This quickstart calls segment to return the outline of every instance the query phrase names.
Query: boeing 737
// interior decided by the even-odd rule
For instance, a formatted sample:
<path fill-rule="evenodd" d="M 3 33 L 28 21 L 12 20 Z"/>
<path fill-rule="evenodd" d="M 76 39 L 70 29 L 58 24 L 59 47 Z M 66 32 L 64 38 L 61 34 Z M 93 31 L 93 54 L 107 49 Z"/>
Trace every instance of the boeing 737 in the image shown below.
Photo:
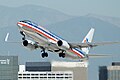
<path fill-rule="evenodd" d="M 24 46 L 32 50 L 39 48 L 41 49 L 42 55 L 41 53 L 42 58 L 47 57 L 48 57 L 48 52 L 47 54 L 46 50 L 52 52 L 54 52 L 60 55 L 58 56 L 64 58 L 66 57 L 74 59 L 78 59 L 82 60 L 84 59 L 88 59 L 89 55 L 88 52 L 89 54 L 89 49 L 93 47 L 95 47 L 99 45 L 111 44 L 118 43 L 116 42 L 106 42 L 102 43 L 104 42 L 98 43 L 92 43 L 92 41 L 95 29 L 93 28 L 90 29 L 90 30 L 83 40 L 82 43 L 72 43 L 68 42 L 64 39 L 63 39 L 60 37 L 49 31 L 41 26 L 40 26 L 37 24 L 31 21 L 27 20 L 22 20 L 24 21 L 19 21 L 17 24 L 19 28 L 21 35 L 23 36 L 22 40 L 23 40 L 22 42 L 23 46 Z M 5 41 L 7 41 L 8 35 L 10 34 L 7 34 Z M 26 39 L 29 37 L 30 37 L 30 39 Z M 94 54 L 93 56 L 95 56 Z"/>

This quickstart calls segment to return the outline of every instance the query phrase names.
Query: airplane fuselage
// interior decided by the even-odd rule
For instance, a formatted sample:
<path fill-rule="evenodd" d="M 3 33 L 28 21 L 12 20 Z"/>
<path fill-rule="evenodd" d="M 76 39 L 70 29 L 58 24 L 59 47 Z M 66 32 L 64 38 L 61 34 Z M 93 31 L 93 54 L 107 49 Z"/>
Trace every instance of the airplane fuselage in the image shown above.
<path fill-rule="evenodd" d="M 17 23 L 18 26 L 21 32 L 22 32 L 29 37 L 35 41 L 40 48 L 43 48 L 49 51 L 54 52 L 61 53 L 65 53 L 65 57 L 69 57 L 74 58 L 76 59 L 81 58 L 81 59 L 86 57 L 86 56 L 82 50 L 75 48 L 71 48 L 71 47 L 67 41 L 63 39 L 49 31 L 42 27 L 37 24 L 27 20 L 23 21 L 21 21 Z"/>

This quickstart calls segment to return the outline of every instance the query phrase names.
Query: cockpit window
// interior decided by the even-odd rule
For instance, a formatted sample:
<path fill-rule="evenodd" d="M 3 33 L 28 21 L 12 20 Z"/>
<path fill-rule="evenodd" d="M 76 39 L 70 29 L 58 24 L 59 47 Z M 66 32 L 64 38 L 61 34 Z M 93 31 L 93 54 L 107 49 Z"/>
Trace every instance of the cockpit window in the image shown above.
<path fill-rule="evenodd" d="M 35 23 L 28 20 L 24 20 L 19 22 L 22 22 L 27 23 L 33 25 L 33 26 L 37 26 L 39 25 Z"/>
<path fill-rule="evenodd" d="M 28 20 L 24 20 L 19 22 L 29 23 L 32 22 Z"/>

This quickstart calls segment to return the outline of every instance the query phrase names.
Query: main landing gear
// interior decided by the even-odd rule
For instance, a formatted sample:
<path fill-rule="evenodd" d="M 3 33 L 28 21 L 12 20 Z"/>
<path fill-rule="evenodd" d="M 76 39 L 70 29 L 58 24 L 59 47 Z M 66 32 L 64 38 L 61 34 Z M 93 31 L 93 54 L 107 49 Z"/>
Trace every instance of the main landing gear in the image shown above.
<path fill-rule="evenodd" d="M 43 57 L 41 58 L 48 57 L 48 53 L 46 51 L 45 53 L 45 48 L 41 47 L 42 51 L 40 52 L 42 52 L 41 56 Z M 25 35 L 26 34 L 22 31 L 20 31 L 20 33 L 23 37 L 22 40 L 25 41 L 26 40 Z"/>
<path fill-rule="evenodd" d="M 60 54 L 59 52 L 59 57 L 65 58 L 65 53 L 61 52 Z"/>
<path fill-rule="evenodd" d="M 43 57 L 41 58 L 48 57 L 48 53 L 44 51 L 46 50 L 43 48 L 44 49 L 40 52 L 42 52 L 41 56 Z"/>

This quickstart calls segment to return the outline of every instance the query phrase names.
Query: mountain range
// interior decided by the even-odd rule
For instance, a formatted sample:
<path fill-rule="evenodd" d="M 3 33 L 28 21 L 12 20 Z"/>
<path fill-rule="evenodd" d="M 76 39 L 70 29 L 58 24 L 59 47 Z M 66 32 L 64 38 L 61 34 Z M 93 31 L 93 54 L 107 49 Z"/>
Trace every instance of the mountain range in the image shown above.
<path fill-rule="evenodd" d="M 62 21 L 66 20 L 71 18 L 72 17 L 56 10 L 51 9 L 40 6 L 37 6 L 27 5 L 25 6 L 19 7 L 13 8 L 15 7 L 10 7 L 0 6 L 0 22 L 1 26 L 0 27 L 6 27 L 16 25 L 15 23 L 20 20 L 26 20 L 24 19 L 32 20 L 41 24 L 42 25 L 46 25 L 51 24 Z"/>

